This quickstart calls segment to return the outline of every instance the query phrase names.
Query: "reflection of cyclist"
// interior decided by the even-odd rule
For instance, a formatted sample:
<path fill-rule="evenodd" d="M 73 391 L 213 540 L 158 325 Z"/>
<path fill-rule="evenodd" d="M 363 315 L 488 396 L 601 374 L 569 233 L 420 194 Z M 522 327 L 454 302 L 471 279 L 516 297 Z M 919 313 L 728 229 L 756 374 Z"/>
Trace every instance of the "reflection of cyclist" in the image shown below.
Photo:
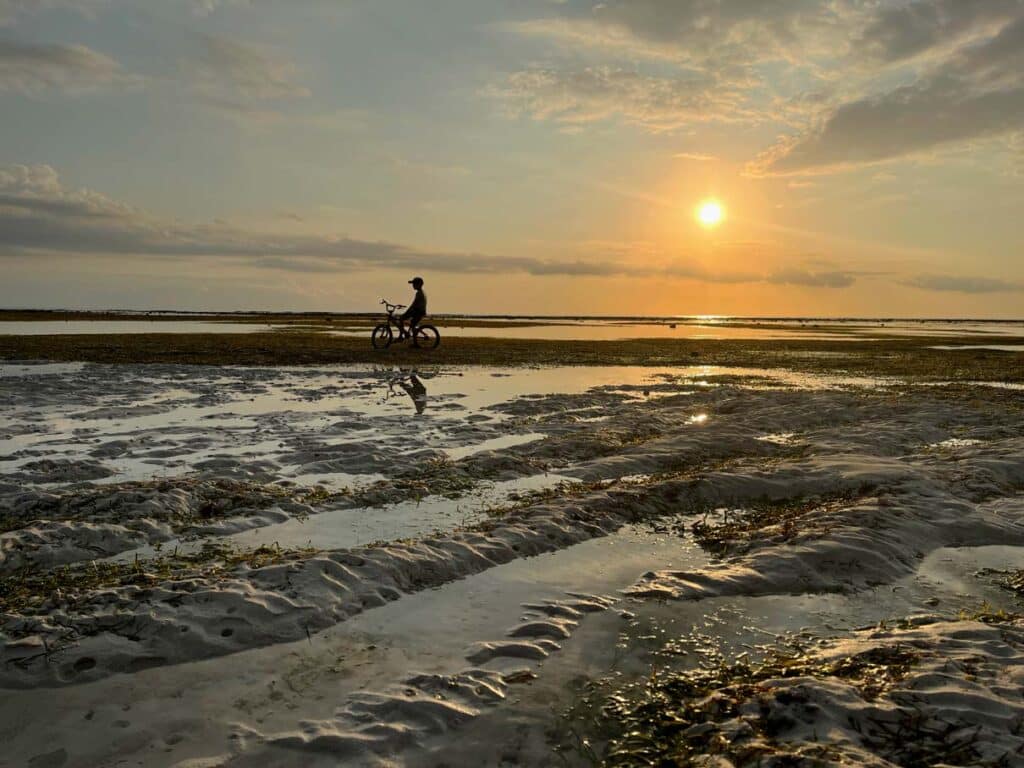
<path fill-rule="evenodd" d="M 410 397 L 413 401 L 416 409 L 417 414 L 422 414 L 427 404 L 427 391 L 424 385 L 414 372 L 409 377 L 408 384 L 405 380 L 401 380 L 397 383 Z"/>
<path fill-rule="evenodd" d="M 400 318 L 399 323 L 400 332 L 405 333 L 404 321 L 408 320 L 410 328 L 409 333 L 411 334 L 414 347 L 420 347 L 416 334 L 416 330 L 419 324 L 427 313 L 427 298 L 422 289 L 424 282 L 421 277 L 415 277 L 408 282 L 413 286 L 416 291 L 415 297 L 412 303 Z"/>

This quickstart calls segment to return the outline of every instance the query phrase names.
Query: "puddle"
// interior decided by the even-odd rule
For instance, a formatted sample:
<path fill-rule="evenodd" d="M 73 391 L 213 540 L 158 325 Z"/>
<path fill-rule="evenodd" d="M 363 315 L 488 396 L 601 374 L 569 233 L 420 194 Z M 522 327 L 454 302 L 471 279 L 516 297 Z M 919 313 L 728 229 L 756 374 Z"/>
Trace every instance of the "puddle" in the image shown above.
<path fill-rule="evenodd" d="M 987 569 L 998 571 L 1020 569 L 1024 563 L 1024 547 L 1008 546 L 985 546 L 983 547 L 943 548 L 930 553 L 922 562 L 917 575 L 917 581 L 949 593 L 955 609 L 976 610 L 984 603 L 1013 611 L 1024 612 L 1024 605 L 1016 603 L 1009 592 L 995 584 L 993 579 L 984 577 L 981 572 Z"/>
<path fill-rule="evenodd" d="M 218 537 L 216 542 L 247 549 L 268 546 L 287 548 L 311 547 L 324 550 L 353 548 L 383 542 L 391 542 L 450 532 L 476 524 L 488 518 L 487 510 L 513 502 L 523 494 L 554 488 L 564 483 L 575 483 L 575 478 L 555 473 L 540 473 L 510 481 L 484 482 L 474 487 L 472 495 L 452 499 L 441 496 L 434 496 L 378 506 L 328 509 L 307 517 L 295 517 L 288 520 Z M 145 546 L 125 551 L 103 560 L 116 561 L 130 561 L 176 550 L 181 553 L 198 551 L 206 541 L 202 539 L 172 539 L 159 547 Z"/>
<path fill-rule="evenodd" d="M 445 452 L 451 460 L 458 460 L 481 452 L 504 449 L 526 444 L 546 438 L 544 433 L 531 432 L 531 433 L 503 436 L 483 441 L 474 445 L 445 449 Z"/>

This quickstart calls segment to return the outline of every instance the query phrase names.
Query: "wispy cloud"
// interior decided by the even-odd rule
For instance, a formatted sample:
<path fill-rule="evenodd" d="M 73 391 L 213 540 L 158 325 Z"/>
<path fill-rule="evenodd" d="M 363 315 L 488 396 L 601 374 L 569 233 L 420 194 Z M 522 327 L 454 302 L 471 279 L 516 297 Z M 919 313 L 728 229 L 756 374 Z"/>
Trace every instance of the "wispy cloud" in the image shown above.
<path fill-rule="evenodd" d="M 79 92 L 117 85 L 123 85 L 138 82 L 139 78 L 129 75 L 113 58 L 84 46 L 16 42 L 11 40 L 0 40 L 0 90 L 14 91 L 26 94 L 36 94 L 50 89 L 66 92 Z"/>
<path fill-rule="evenodd" d="M 487 94 L 501 101 L 512 115 L 525 115 L 537 120 L 549 120 L 567 126 L 578 126 L 615 118 L 654 132 L 674 130 L 695 123 L 754 117 L 743 101 L 741 88 L 735 83 L 725 81 L 715 74 L 694 72 L 678 77 L 647 76 L 631 70 L 602 66 L 570 71 L 546 68 L 537 68 L 513 73 L 501 84 L 487 89 Z"/>
<path fill-rule="evenodd" d="M 1024 291 L 1024 283 L 995 278 L 972 276 L 940 275 L 919 275 L 902 282 L 906 286 L 930 291 L 964 293 L 969 294 L 981 294 L 1005 292 L 1017 292 Z"/>
<path fill-rule="evenodd" d="M 810 271 L 799 269 L 783 269 L 768 275 L 767 282 L 784 285 L 793 285 L 822 288 L 844 288 L 852 286 L 858 280 L 855 274 L 843 271 Z"/>
<path fill-rule="evenodd" d="M 251 44 L 216 36 L 204 35 L 200 38 L 200 50 L 193 56 L 181 61 L 182 72 L 196 94 L 206 103 L 225 110 L 243 112 L 268 110 L 268 105 L 311 97 L 311 91 L 299 81 L 299 69 L 293 61 L 279 53 L 263 49 Z"/>
<path fill-rule="evenodd" d="M 104 6 L 109 5 L 110 0 L 0 0 L 0 27 L 11 25 L 15 23 L 19 16 L 26 16 L 31 13 L 36 13 L 47 10 L 62 8 L 76 11 L 87 17 L 91 17 Z"/>
<path fill-rule="evenodd" d="M 768 60 L 793 60 L 824 52 L 836 54 L 835 39 L 846 36 L 854 16 L 863 15 L 858 0 L 742 0 L 727 2 L 715 0 L 572 0 L 558 6 L 548 17 L 507 25 L 518 34 L 551 39 L 563 47 L 595 49 L 617 54 L 683 63 L 692 66 L 739 70 Z"/>

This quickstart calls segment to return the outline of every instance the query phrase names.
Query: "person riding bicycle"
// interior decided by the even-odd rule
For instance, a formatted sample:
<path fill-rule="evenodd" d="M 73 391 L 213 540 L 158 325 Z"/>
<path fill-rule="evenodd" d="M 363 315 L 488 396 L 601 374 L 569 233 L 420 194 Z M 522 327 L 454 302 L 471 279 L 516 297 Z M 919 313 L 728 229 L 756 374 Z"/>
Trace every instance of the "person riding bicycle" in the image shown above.
<path fill-rule="evenodd" d="M 413 302 L 400 317 L 399 328 L 401 333 L 405 333 L 404 321 L 409 320 L 409 333 L 412 337 L 412 346 L 419 347 L 416 331 L 419 324 L 427 313 L 427 298 L 423 290 L 424 280 L 420 277 L 415 277 L 408 282 L 413 286 L 416 292 Z"/>

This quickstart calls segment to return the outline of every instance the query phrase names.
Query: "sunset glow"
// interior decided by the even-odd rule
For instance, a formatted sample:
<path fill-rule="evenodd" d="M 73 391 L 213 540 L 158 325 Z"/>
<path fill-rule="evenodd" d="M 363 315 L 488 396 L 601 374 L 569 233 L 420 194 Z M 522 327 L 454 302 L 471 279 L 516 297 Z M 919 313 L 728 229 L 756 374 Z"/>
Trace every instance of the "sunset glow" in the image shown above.
<path fill-rule="evenodd" d="M 436 311 L 480 313 L 663 314 L 1018 316 L 1024 303 L 1024 177 L 1021 171 L 1024 0 L 803 0 L 791 3 L 714 0 L 573 0 L 261 3 L 221 0 L 145 3 L 129 0 L 0 1 L 0 306 L 365 311 L 415 274 L 424 276 Z M 397 30 L 424 30 L 407 41 Z"/>

